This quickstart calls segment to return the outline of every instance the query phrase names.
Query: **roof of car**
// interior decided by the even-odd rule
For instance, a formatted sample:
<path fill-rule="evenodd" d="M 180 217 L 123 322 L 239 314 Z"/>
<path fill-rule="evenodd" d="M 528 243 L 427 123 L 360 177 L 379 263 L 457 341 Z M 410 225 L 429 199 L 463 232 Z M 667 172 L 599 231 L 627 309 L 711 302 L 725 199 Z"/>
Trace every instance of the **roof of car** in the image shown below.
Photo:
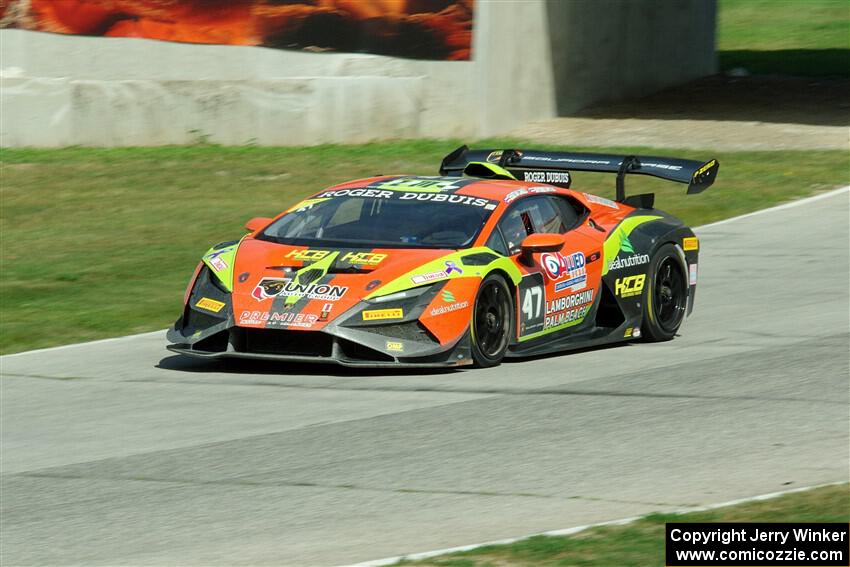
<path fill-rule="evenodd" d="M 493 179 L 486 179 L 470 177 L 463 177 L 388 175 L 390 176 L 378 176 L 350 181 L 327 188 L 324 191 L 360 188 L 384 189 L 398 191 L 425 192 L 443 192 L 454 193 L 502 201 L 510 194 L 524 188 L 543 187 L 551 187 L 553 191 L 559 188 L 544 184 L 515 180 Z"/>
<path fill-rule="evenodd" d="M 440 194 L 463 197 L 480 201 L 473 204 L 492 210 L 504 210 L 516 201 L 527 196 L 546 194 L 556 194 L 570 197 L 594 213 L 594 219 L 599 222 L 604 222 L 606 218 L 620 217 L 623 213 L 635 209 L 628 205 L 553 184 L 547 184 L 538 182 L 502 179 L 487 179 L 465 176 L 430 176 L 388 175 L 353 180 L 326 188 L 312 195 L 309 199 L 321 199 L 325 197 L 387 197 L 391 195 L 379 193 L 392 191 L 403 200 L 413 203 L 431 199 L 421 194 Z M 415 200 L 407 192 L 417 195 Z M 455 201 L 449 196 L 449 202 Z"/>

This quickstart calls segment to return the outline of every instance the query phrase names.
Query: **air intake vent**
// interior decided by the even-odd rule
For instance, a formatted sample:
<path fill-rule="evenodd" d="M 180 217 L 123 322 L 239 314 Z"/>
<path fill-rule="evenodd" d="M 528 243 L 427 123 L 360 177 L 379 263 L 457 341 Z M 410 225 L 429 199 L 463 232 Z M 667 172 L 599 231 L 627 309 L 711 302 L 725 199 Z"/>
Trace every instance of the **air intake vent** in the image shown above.
<path fill-rule="evenodd" d="M 351 266 L 345 267 L 341 267 L 333 266 L 328 270 L 327 274 L 362 274 L 371 272 L 376 268 L 372 267 L 368 268 L 369 269 Z"/>
<path fill-rule="evenodd" d="M 323 357 L 330 357 L 332 353 L 333 338 L 329 335 L 319 332 L 278 330 L 270 329 L 246 329 L 244 331 L 244 341 L 240 349 L 245 352 L 252 353 Z"/>
<path fill-rule="evenodd" d="M 311 283 L 322 276 L 323 271 L 319 269 L 309 269 L 307 270 L 298 272 L 298 283 L 303 284 L 307 284 Z"/>
<path fill-rule="evenodd" d="M 596 325 L 600 327 L 616 328 L 624 322 L 625 318 L 617 303 L 616 299 L 607 284 L 603 284 L 601 298 L 596 317 Z"/>
<path fill-rule="evenodd" d="M 467 266 L 479 266 L 486 265 L 498 259 L 497 255 L 486 252 L 480 252 L 466 255 L 461 258 L 462 263 Z"/>
<path fill-rule="evenodd" d="M 222 323 L 223 319 L 218 318 L 195 310 L 190 307 L 187 311 L 187 316 L 184 325 L 185 328 L 183 332 L 187 334 L 191 334 L 198 330 L 203 330 L 217 324 Z"/>
<path fill-rule="evenodd" d="M 221 331 L 194 344 L 191 348 L 194 350 L 205 352 L 223 352 L 227 349 L 228 337 L 228 331 Z"/>
<path fill-rule="evenodd" d="M 340 345 L 342 352 L 346 358 L 361 361 L 384 362 L 391 362 L 395 359 L 391 356 L 357 343 L 340 338 Z"/>
<path fill-rule="evenodd" d="M 373 326 L 362 328 L 360 329 L 373 333 L 388 337 L 423 342 L 439 342 L 422 324 L 417 321 L 413 322 Z"/>

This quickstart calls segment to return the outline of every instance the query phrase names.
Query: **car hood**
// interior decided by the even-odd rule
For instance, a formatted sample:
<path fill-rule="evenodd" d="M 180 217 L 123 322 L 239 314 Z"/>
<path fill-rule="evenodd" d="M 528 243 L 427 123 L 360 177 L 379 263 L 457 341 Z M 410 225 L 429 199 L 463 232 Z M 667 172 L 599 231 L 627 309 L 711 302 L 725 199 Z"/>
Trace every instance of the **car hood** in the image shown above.
<path fill-rule="evenodd" d="M 230 259 L 232 303 L 236 325 L 247 327 L 271 327 L 318 330 L 337 319 L 363 300 L 450 278 L 463 276 L 463 268 L 451 259 L 458 251 L 427 249 L 372 249 L 318 248 L 284 245 L 246 237 L 234 250 Z"/>

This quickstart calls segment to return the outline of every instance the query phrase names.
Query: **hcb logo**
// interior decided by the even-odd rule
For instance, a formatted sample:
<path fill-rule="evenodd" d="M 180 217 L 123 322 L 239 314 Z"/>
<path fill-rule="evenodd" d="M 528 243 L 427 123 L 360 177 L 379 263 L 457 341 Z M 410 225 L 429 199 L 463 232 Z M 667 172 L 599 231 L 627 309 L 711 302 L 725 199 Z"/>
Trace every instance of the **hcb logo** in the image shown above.
<path fill-rule="evenodd" d="M 341 259 L 342 263 L 376 265 L 382 262 L 387 256 L 387 254 L 378 254 L 366 252 L 347 252 Z"/>
<path fill-rule="evenodd" d="M 615 285 L 615 294 L 623 298 L 638 295 L 643 291 L 646 276 L 645 274 L 641 274 L 617 279 Z"/>
<path fill-rule="evenodd" d="M 296 249 L 289 252 L 285 257 L 298 261 L 318 261 L 330 254 L 329 250 Z"/>

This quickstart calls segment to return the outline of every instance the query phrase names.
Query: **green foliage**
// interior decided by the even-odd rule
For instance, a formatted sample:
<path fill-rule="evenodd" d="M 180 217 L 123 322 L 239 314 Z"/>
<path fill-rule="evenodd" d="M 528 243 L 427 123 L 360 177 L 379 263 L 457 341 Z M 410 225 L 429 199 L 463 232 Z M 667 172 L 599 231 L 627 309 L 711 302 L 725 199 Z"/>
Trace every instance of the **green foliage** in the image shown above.
<path fill-rule="evenodd" d="M 718 49 L 722 51 L 732 50 L 835 49 L 850 49 L 850 4 L 845 0 L 720 0 L 718 7 L 718 30 L 717 39 Z"/>
<path fill-rule="evenodd" d="M 850 76 L 850 3 L 845 0 L 720 0 L 718 7 L 718 22 L 717 41 L 721 71 L 742 66 L 754 74 L 776 74 L 810 76 Z"/>

